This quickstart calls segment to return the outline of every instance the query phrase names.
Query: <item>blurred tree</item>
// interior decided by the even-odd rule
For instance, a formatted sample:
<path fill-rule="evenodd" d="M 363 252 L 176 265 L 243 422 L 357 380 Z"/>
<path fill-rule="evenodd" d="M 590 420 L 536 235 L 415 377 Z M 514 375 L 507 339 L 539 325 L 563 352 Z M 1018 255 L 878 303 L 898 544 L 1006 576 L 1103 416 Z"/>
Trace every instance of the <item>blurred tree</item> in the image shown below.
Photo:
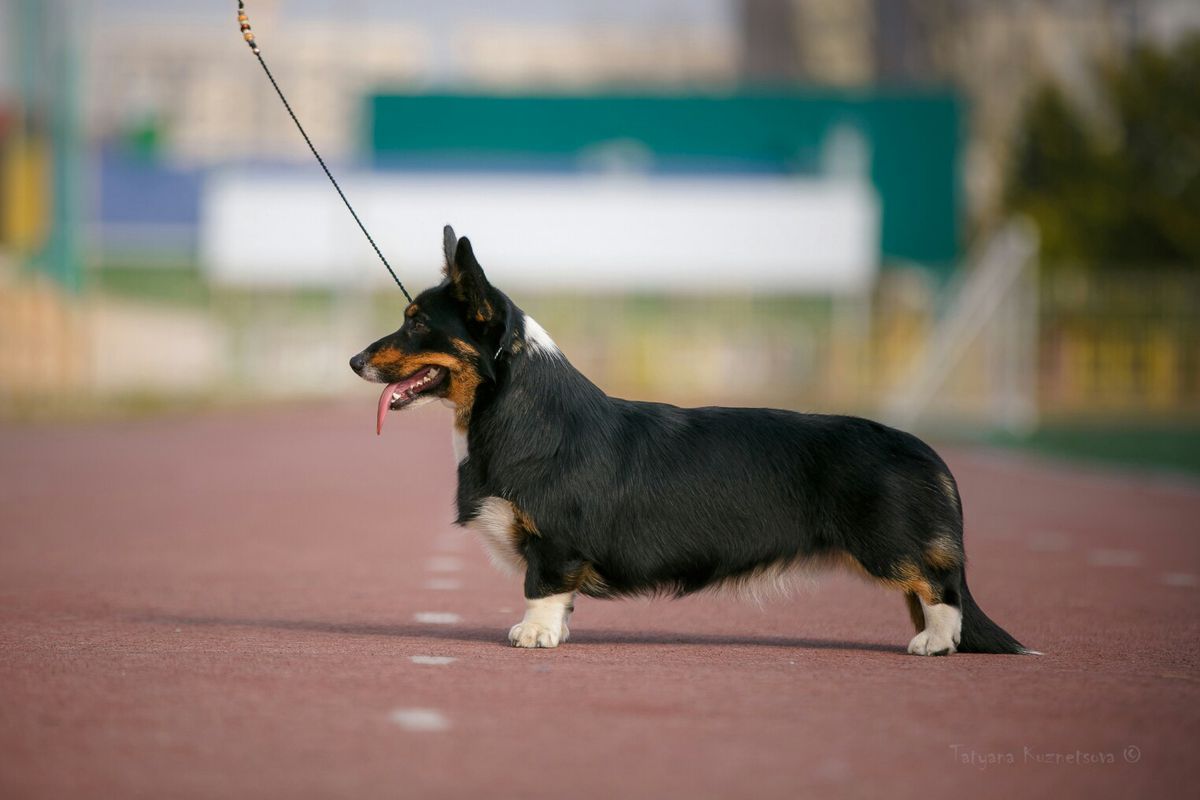
<path fill-rule="evenodd" d="M 1111 263 L 1183 263 L 1200 267 L 1200 37 L 1190 37 L 1168 53 L 1145 46 L 1134 50 L 1123 65 L 1102 70 L 1099 80 L 1106 120 L 1089 119 L 1073 109 L 1055 86 L 1043 87 L 1032 101 L 1020 128 L 1005 200 L 1009 210 L 1028 213 L 1041 228 L 1043 253 L 1048 262 Z"/>

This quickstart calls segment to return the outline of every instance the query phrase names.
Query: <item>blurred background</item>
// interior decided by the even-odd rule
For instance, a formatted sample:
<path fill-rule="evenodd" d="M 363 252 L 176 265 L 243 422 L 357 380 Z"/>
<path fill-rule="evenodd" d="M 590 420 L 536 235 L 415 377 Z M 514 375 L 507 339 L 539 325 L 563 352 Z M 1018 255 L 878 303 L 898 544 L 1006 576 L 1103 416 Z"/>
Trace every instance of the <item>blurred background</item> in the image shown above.
<path fill-rule="evenodd" d="M 413 292 L 438 281 L 442 224 L 470 236 L 491 279 L 549 330 L 575 364 L 610 393 L 689 404 L 769 405 L 864 414 L 931 435 L 1200 472 L 1200 3 L 1190 0 L 465 0 L 250 0 L 247 7 L 266 60 L 380 246 Z M 216 406 L 357 398 L 369 420 L 376 393 L 349 372 L 348 356 L 399 326 L 404 301 L 321 173 L 238 33 L 234 0 L 3 0 L 0 6 L 0 418 L 16 424 Z"/>

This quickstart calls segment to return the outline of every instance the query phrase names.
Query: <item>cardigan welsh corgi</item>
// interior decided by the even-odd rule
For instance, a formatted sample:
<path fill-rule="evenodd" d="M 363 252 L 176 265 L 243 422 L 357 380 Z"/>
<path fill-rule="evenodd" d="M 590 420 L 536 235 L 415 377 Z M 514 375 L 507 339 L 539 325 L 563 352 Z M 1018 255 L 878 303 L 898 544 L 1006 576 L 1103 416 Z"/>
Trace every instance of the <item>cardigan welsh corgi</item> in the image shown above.
<path fill-rule="evenodd" d="M 417 296 L 405 310 L 403 326 L 351 358 L 351 368 L 364 379 L 385 384 L 377 409 L 377 433 L 389 412 L 414 407 L 441 398 L 454 408 L 455 449 L 458 460 L 457 523 L 477 531 L 496 564 L 523 574 L 526 611 L 507 636 L 513 646 L 554 648 L 565 641 L 576 595 L 605 598 L 644 594 L 682 595 L 714 587 L 753 588 L 814 566 L 843 566 L 903 593 L 915 630 L 907 652 L 927 656 L 964 652 L 1031 653 L 979 609 L 966 585 L 961 501 L 955 480 L 941 458 L 919 438 L 866 419 L 750 408 L 686 408 L 610 397 L 575 369 L 545 330 L 488 281 L 467 239 L 444 230 L 445 280 Z"/>

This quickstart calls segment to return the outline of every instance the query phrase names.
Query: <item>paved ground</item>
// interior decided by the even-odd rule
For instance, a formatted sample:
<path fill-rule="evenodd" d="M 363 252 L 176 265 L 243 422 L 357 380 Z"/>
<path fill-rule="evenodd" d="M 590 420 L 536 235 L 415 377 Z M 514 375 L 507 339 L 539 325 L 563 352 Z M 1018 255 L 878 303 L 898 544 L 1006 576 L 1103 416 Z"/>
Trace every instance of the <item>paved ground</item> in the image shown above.
<path fill-rule="evenodd" d="M 921 659 L 903 654 L 911 633 L 901 599 L 845 576 L 761 608 L 708 597 L 671 602 L 580 602 L 570 643 L 556 651 L 519 651 L 505 646 L 504 633 L 520 614 L 520 586 L 491 569 L 477 544 L 451 526 L 452 461 L 447 413 L 437 407 L 392 417 L 382 440 L 373 435 L 373 401 L 352 406 L 45 429 L 0 429 L 0 797 L 23 797 L 744 797 L 1012 795 L 1114 797 L 1191 794 L 1200 773 L 1195 751 L 1200 722 L 1200 487 L 1075 472 L 978 453 L 949 452 L 967 506 L 971 586 L 985 610 L 1045 656 Z"/>

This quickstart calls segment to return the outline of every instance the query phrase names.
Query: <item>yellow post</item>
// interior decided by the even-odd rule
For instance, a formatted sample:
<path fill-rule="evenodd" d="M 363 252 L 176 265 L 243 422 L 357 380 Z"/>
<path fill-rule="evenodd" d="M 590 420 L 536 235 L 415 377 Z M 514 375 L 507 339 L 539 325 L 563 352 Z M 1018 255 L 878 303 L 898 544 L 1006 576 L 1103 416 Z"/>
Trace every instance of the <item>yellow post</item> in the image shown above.
<path fill-rule="evenodd" d="M 10 246 L 18 257 L 28 256 L 39 251 L 45 245 L 49 230 L 50 186 L 50 154 L 48 144 L 40 139 L 18 135 L 13 137 L 3 150 L 0 168 L 0 211 L 0 240 Z"/>

